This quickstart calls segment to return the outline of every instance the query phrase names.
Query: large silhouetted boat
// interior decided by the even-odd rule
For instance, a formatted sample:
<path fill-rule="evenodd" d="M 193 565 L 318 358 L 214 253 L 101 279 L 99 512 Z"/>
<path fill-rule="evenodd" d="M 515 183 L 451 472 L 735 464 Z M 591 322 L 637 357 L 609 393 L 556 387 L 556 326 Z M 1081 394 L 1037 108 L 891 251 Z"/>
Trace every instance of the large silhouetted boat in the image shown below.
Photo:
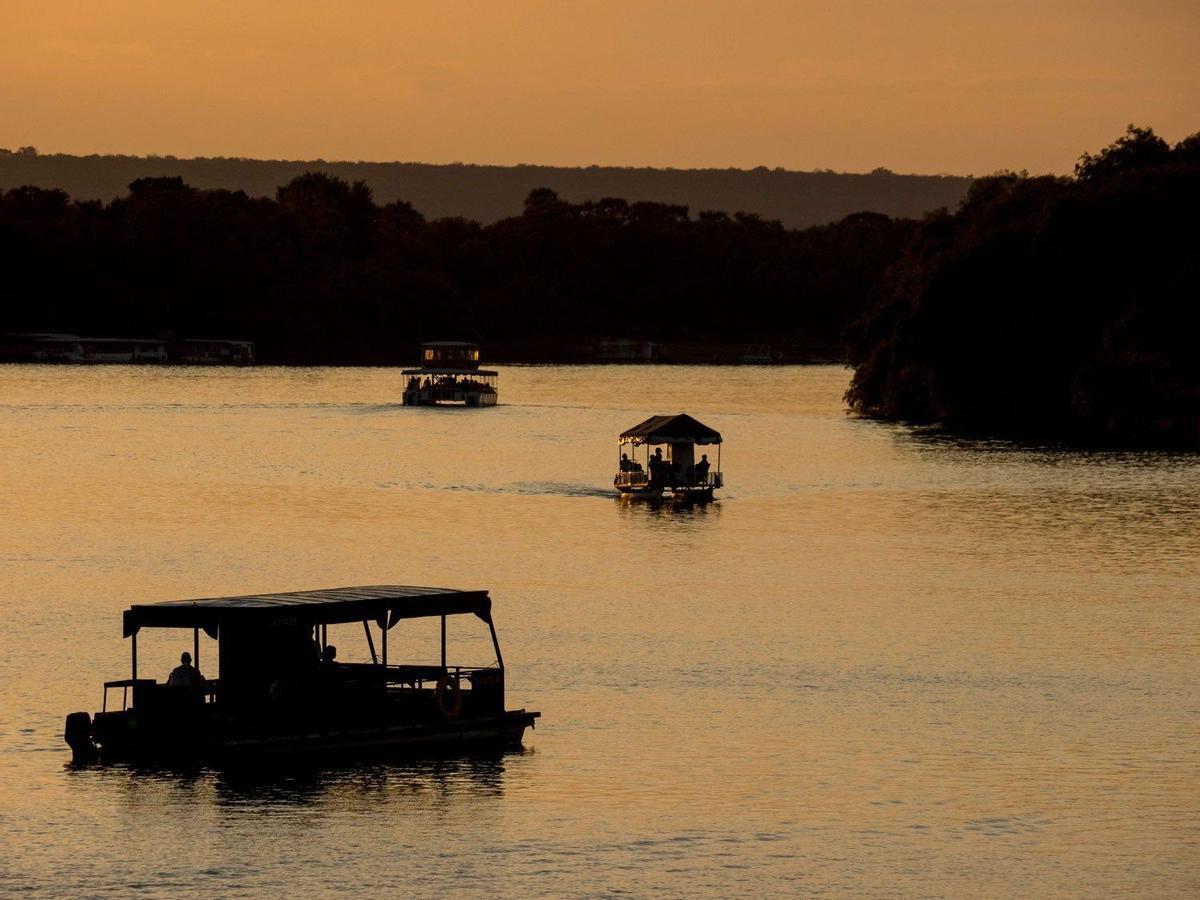
<path fill-rule="evenodd" d="M 132 671 L 129 679 L 105 682 L 103 708 L 93 718 L 83 711 L 67 716 L 65 736 L 77 763 L 101 760 L 237 762 L 318 753 L 336 754 L 518 745 L 540 712 L 505 710 L 505 672 L 487 592 L 404 586 L 369 586 L 134 605 L 124 612 L 123 631 L 130 642 Z M 163 683 L 138 674 L 138 635 L 145 629 L 190 629 L 194 654 Z M 418 618 L 440 618 L 440 665 L 398 664 L 388 659 L 388 633 L 400 623 Z M 495 662 L 478 668 L 447 663 L 446 622 L 450 616 L 471 616 L 487 625 Z M 371 663 L 340 663 L 328 639 L 329 625 L 361 622 Z M 219 679 L 202 678 L 200 633 L 217 641 Z"/>
<path fill-rule="evenodd" d="M 498 398 L 497 382 L 498 372 L 480 369 L 480 350 L 477 344 L 452 341 L 435 341 L 422 344 L 420 368 L 404 369 L 402 373 L 407 379 L 402 402 L 407 406 L 426 406 L 452 404 L 461 404 L 471 407 L 495 406 Z"/>
<path fill-rule="evenodd" d="M 614 479 L 615 488 L 622 497 L 658 500 L 666 497 L 681 502 L 707 502 L 713 499 L 715 489 L 723 486 L 720 459 L 721 434 L 686 414 L 653 416 L 622 433 L 618 439 L 618 471 Z M 714 462 L 696 448 L 716 445 L 717 458 Z M 644 451 L 644 461 L 638 458 L 640 448 Z"/>

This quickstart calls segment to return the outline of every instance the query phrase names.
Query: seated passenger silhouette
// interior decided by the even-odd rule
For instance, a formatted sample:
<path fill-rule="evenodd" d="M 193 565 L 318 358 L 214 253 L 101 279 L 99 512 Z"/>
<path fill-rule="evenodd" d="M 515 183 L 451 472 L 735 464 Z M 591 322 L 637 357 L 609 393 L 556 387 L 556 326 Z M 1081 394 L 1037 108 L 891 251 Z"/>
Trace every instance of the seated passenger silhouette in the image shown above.
<path fill-rule="evenodd" d="M 203 686 L 205 680 L 199 671 L 192 666 L 192 656 L 186 651 L 181 654 L 180 665 L 173 669 L 167 680 L 167 685 L 173 687 L 196 687 Z"/>

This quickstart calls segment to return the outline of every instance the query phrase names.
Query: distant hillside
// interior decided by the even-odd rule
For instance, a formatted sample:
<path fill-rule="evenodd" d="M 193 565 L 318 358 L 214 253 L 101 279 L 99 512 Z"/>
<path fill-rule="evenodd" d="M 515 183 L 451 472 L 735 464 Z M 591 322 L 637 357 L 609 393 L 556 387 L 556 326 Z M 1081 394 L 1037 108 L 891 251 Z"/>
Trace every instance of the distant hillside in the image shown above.
<path fill-rule="evenodd" d="M 893 217 L 916 217 L 940 207 L 954 208 L 966 195 L 972 179 L 953 176 L 898 175 L 881 170 L 869 175 L 759 169 L 685 170 L 648 168 L 442 165 L 395 163 L 257 160 L 232 158 L 177 159 L 164 157 L 38 155 L 0 152 L 0 190 L 26 185 L 66 190 L 73 198 L 109 200 L 127 193 L 130 183 L 142 177 L 181 176 L 191 187 L 243 190 L 249 195 L 273 197 L 277 187 L 308 171 L 322 171 L 349 181 L 363 180 L 370 186 L 378 203 L 406 200 L 428 218 L 461 217 L 486 224 L 521 213 L 523 201 L 535 187 L 550 187 L 571 203 L 617 196 L 632 202 L 644 200 L 686 205 L 693 215 L 705 210 L 753 213 L 795 229 L 830 223 L 858 211 L 873 211 Z"/>

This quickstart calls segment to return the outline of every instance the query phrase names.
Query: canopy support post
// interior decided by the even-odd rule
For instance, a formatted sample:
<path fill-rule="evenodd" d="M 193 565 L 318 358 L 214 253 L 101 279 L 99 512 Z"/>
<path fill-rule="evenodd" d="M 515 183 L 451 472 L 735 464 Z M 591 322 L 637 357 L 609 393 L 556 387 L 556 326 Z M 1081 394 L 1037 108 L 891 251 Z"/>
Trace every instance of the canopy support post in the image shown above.
<path fill-rule="evenodd" d="M 490 633 L 499 667 L 503 669 L 504 665 L 494 624 L 489 618 L 488 624 Z"/>
<path fill-rule="evenodd" d="M 196 671 L 200 672 L 200 655 L 199 628 L 195 627 L 193 630 L 193 664 Z"/>
<path fill-rule="evenodd" d="M 385 670 L 387 666 L 388 650 L 388 612 L 385 612 L 385 616 L 382 629 L 381 648 L 382 663 Z"/>
<path fill-rule="evenodd" d="M 447 665 L 446 642 L 446 617 L 443 613 L 441 617 L 441 666 L 444 671 Z"/>
<path fill-rule="evenodd" d="M 362 623 L 370 651 L 372 660 L 373 663 L 377 664 L 378 660 L 373 639 L 369 627 L 368 621 L 364 619 Z"/>
<path fill-rule="evenodd" d="M 137 633 L 135 630 L 131 637 L 131 671 L 132 669 L 131 680 L 137 681 Z"/>

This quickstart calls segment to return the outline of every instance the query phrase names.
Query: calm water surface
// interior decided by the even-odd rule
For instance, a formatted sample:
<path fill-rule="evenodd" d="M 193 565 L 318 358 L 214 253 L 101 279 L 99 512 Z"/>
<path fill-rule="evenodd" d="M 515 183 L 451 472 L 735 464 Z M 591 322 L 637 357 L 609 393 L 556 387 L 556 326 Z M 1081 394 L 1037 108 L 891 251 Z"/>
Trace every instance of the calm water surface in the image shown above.
<path fill-rule="evenodd" d="M 403 380 L 396 370 L 208 370 L 0 366 L 0 830 L 0 893 L 186 896 L 310 895 L 346 891 L 425 896 L 578 895 L 1194 896 L 1200 888 L 1200 461 L 1196 456 L 1067 452 L 957 443 L 846 417 L 841 403 L 844 369 L 514 368 L 501 372 L 501 406 L 490 410 L 406 410 L 397 405 Z M 136 773 L 120 768 L 71 771 L 61 733 L 65 713 L 99 706 L 101 681 L 127 676 L 119 613 L 131 602 L 370 582 L 490 588 L 509 673 L 509 703 L 544 712 L 521 754 L 239 778 L 219 771 Z M 609 496 L 617 432 L 651 414 L 686 410 L 723 431 L 727 488 L 711 507 L 677 512 L 623 504 Z M 152 631 L 138 644 L 143 670 L 164 677 L 191 635 Z M 394 639 L 413 658 L 432 653 L 416 633 Z M 340 656 L 366 656 L 352 634 L 338 640 Z M 461 635 L 467 663 L 477 635 Z"/>

